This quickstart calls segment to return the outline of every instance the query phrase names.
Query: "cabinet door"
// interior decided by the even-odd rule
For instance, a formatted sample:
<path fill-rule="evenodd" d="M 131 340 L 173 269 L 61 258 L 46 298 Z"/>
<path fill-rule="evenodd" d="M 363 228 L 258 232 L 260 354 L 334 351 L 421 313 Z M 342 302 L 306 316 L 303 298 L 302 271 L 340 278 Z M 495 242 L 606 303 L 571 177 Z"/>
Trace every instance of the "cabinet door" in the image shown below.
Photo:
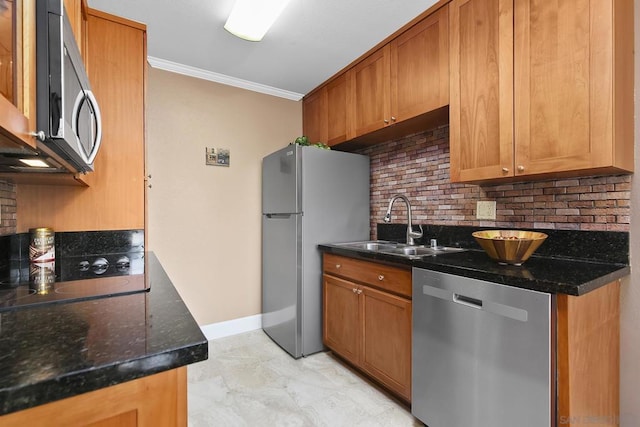
<path fill-rule="evenodd" d="M 0 147 L 7 148 L 17 151 L 21 148 L 36 149 L 36 140 L 28 134 L 35 129 L 35 0 L 17 0 L 12 2 L 7 2 L 4 9 L 0 14 Z"/>
<path fill-rule="evenodd" d="M 399 122 L 447 105 L 449 101 L 449 39 L 448 6 L 446 5 L 399 36 L 390 43 L 391 61 L 391 119 Z"/>
<path fill-rule="evenodd" d="M 360 298 L 363 327 L 361 367 L 407 400 L 411 400 L 411 329 L 412 309 L 410 300 L 366 287 L 361 287 L 362 291 Z"/>
<path fill-rule="evenodd" d="M 455 182 L 489 179 L 513 175 L 513 0 L 455 0 L 450 3 L 450 120 L 450 160 L 451 180 Z"/>
<path fill-rule="evenodd" d="M 318 142 L 327 143 L 327 92 L 326 87 L 323 87 L 308 96 L 305 96 L 303 102 L 303 134 L 308 137 L 310 143 L 314 143 Z"/>
<path fill-rule="evenodd" d="M 351 282 L 325 275 L 323 275 L 323 341 L 325 345 L 344 358 L 355 364 L 359 364 L 360 356 L 360 341 L 361 331 L 359 317 L 358 286 Z"/>
<path fill-rule="evenodd" d="M 516 175 L 567 171 L 610 166 L 614 163 L 613 101 L 614 27 L 614 2 L 616 7 L 625 2 L 594 0 L 573 0 L 561 2 L 518 1 L 515 7 L 515 155 Z"/>
<path fill-rule="evenodd" d="M 347 104 L 348 82 L 346 73 L 336 78 L 326 85 L 327 97 L 328 133 L 327 144 L 332 146 L 348 140 L 348 131 L 347 127 L 348 119 L 347 115 L 348 113 Z"/>
<path fill-rule="evenodd" d="M 356 137 L 369 133 L 382 128 L 390 123 L 390 46 L 386 45 L 354 66 L 351 75 L 352 81 L 352 107 L 354 132 Z"/>

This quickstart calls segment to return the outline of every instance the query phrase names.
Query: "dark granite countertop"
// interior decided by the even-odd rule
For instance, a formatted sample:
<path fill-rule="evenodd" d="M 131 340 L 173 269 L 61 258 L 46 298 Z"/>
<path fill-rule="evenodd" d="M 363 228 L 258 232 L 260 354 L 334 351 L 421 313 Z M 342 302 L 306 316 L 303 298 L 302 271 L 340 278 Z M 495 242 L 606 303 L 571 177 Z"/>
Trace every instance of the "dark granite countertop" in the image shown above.
<path fill-rule="evenodd" d="M 0 312 L 0 415 L 17 411 L 168 370 L 207 359 L 209 344 L 154 254 L 147 251 L 145 273 L 150 281 L 150 291 L 75 302 L 52 304 Z"/>
<path fill-rule="evenodd" d="M 422 268 L 532 290 L 557 294 L 582 295 L 599 287 L 630 274 L 630 267 L 624 264 L 614 263 L 603 263 L 591 261 L 563 259 L 533 256 L 521 266 L 511 266 L 501 265 L 492 260 L 482 250 L 470 249 L 466 251 L 412 259 L 370 251 L 353 249 L 331 244 L 324 244 L 318 246 L 324 252 L 347 256 L 365 260 Z"/>

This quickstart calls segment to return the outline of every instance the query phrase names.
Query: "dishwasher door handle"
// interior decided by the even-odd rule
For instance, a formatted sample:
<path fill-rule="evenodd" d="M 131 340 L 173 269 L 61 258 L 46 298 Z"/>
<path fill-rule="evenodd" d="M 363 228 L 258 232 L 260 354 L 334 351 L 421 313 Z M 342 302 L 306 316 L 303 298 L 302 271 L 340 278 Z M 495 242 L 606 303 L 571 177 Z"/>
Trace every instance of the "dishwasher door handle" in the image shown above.
<path fill-rule="evenodd" d="M 466 305 L 466 306 L 478 309 L 482 309 L 483 308 L 483 304 L 482 300 L 477 299 L 466 296 L 460 294 L 454 293 L 453 296 L 453 300 L 454 302 L 459 304 Z"/>
<path fill-rule="evenodd" d="M 451 302 L 492 313 L 500 316 L 509 318 L 523 322 L 528 322 L 528 314 L 527 310 L 491 301 L 485 301 L 456 293 L 443 289 L 427 285 L 422 285 L 422 294 L 441 299 L 445 301 Z"/>

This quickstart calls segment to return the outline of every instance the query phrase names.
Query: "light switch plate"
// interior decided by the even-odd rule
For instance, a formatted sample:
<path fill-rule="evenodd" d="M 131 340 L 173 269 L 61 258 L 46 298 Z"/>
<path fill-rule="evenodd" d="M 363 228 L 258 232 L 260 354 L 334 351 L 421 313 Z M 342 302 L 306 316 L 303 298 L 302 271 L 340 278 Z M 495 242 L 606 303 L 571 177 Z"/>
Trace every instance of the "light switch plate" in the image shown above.
<path fill-rule="evenodd" d="M 477 219 L 494 220 L 496 219 L 496 201 L 477 201 L 476 217 Z"/>

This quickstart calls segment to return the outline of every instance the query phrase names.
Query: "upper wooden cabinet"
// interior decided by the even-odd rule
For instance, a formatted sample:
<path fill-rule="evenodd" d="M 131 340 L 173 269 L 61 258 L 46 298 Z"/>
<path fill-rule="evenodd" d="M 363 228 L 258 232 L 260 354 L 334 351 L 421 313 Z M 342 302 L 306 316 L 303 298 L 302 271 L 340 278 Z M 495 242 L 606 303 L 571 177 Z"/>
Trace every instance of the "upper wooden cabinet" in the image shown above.
<path fill-rule="evenodd" d="M 451 181 L 486 181 L 500 178 L 543 177 L 629 172 L 633 170 L 633 44 L 632 1 L 572 0 L 564 3 L 503 0 L 453 0 L 450 4 L 450 42 L 451 84 L 450 119 Z"/>
<path fill-rule="evenodd" d="M 334 145 L 366 135 L 391 125 L 419 116 L 447 105 L 449 101 L 449 90 L 448 5 L 444 6 L 421 20 L 338 76 L 308 95 L 303 102 L 303 125 L 305 134 L 313 141 L 317 139 L 330 145 Z"/>
<path fill-rule="evenodd" d="M 447 105 L 449 101 L 448 5 L 441 8 L 404 32 L 387 44 L 354 66 L 350 71 L 352 75 L 352 95 L 350 107 L 354 123 L 353 137 L 358 137 L 382 128 L 417 116 Z"/>
<path fill-rule="evenodd" d="M 0 121 L 0 148 L 19 151 L 24 150 L 30 151 L 36 149 L 36 140 L 28 134 L 35 129 L 35 4 L 35 0 L 17 0 L 8 3 L 9 7 L 0 17 L 2 21 L 0 28 L 1 61 L 0 72 Z"/>
<path fill-rule="evenodd" d="M 402 121 L 447 105 L 449 101 L 449 26 L 448 5 L 440 9 L 406 31 L 390 43 L 391 67 L 391 120 Z"/>
<path fill-rule="evenodd" d="M 338 144 L 347 140 L 348 134 L 348 122 L 347 95 L 348 87 L 347 72 L 335 78 L 325 85 L 316 90 L 304 98 L 303 105 L 303 121 L 304 133 L 312 143 L 319 142 L 325 143 L 330 146 Z"/>

